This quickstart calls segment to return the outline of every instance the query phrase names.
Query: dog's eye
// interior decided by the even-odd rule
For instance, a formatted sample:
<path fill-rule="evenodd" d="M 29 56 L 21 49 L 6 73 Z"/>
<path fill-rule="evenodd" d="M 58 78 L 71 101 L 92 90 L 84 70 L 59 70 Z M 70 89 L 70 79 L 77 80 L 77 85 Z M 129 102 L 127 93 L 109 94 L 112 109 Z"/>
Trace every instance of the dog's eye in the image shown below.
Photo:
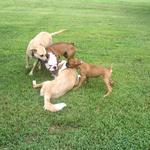
<path fill-rule="evenodd" d="M 46 57 L 49 58 L 49 54 L 46 54 Z"/>
<path fill-rule="evenodd" d="M 40 57 L 43 57 L 45 55 L 40 55 Z"/>

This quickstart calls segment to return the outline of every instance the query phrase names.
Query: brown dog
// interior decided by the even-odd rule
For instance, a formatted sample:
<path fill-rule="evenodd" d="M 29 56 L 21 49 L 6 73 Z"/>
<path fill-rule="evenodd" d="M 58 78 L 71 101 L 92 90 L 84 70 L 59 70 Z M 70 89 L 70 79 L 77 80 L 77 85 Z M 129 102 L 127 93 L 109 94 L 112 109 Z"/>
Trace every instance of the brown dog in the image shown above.
<path fill-rule="evenodd" d="M 68 59 L 73 58 L 75 54 L 75 48 L 74 43 L 60 42 L 58 43 L 56 43 L 51 45 L 46 48 L 47 52 L 47 53 L 53 51 L 51 52 L 55 53 L 55 55 L 59 58 L 61 56 L 63 56 Z"/>
<path fill-rule="evenodd" d="M 105 97 L 109 95 L 112 91 L 112 82 L 111 78 L 112 70 L 112 66 L 109 68 L 105 68 L 101 66 L 97 66 L 92 64 L 88 64 L 77 59 L 70 59 L 67 64 L 68 67 L 73 68 L 78 68 L 80 69 L 80 73 L 81 77 L 78 85 L 77 88 L 80 87 L 85 80 L 90 77 L 97 77 L 102 76 L 105 84 L 107 88 L 107 93 L 103 96 Z"/>

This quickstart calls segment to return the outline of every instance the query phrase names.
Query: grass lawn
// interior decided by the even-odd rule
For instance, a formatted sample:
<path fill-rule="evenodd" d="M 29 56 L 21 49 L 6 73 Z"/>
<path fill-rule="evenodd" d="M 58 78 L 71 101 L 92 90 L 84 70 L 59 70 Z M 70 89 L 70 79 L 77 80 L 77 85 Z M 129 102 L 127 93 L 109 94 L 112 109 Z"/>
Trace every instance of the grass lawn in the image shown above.
<path fill-rule="evenodd" d="M 97 150 L 103 149 L 114 150 L 126 149 L 139 150 L 146 150 L 150 149 L 150 0 L 60 0 L 1 0 L 0 3 L 0 95 L 0 149 L 5 149 L 23 150 L 30 149 L 39 150 L 43 149 L 58 150 Z M 53 38 L 54 42 L 62 41 L 75 42 L 77 49 L 77 56 L 83 60 L 90 63 L 101 64 L 107 67 L 113 64 L 113 79 L 115 83 L 112 94 L 106 98 L 102 98 L 106 90 L 101 78 L 90 79 L 88 83 L 84 85 L 78 90 L 72 90 L 52 103 L 65 102 L 68 106 L 58 113 L 53 113 L 43 110 L 43 97 L 39 97 L 39 90 L 33 90 L 31 83 L 34 78 L 39 82 L 51 79 L 49 72 L 45 70 L 37 71 L 32 77 L 28 76 L 25 66 L 25 52 L 27 45 L 31 38 L 41 31 L 46 31 L 53 32 L 65 28 L 69 30 Z"/>

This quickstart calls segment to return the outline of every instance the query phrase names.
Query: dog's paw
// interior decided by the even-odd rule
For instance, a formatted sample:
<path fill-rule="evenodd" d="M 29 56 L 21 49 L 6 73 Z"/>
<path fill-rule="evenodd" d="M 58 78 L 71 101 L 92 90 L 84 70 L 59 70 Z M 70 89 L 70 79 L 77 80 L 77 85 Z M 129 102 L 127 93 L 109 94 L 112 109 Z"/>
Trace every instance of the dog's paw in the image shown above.
<path fill-rule="evenodd" d="M 33 80 L 32 83 L 34 87 L 36 84 L 36 80 Z"/>
<path fill-rule="evenodd" d="M 46 105 L 44 105 L 43 108 L 45 111 L 49 110 L 49 107 Z"/>
<path fill-rule="evenodd" d="M 33 74 L 32 70 L 29 74 L 29 76 L 32 76 Z"/>
<path fill-rule="evenodd" d="M 25 68 L 28 69 L 31 67 L 27 65 L 26 64 Z"/>
<path fill-rule="evenodd" d="M 111 93 L 109 92 L 107 92 L 103 97 L 105 98 L 106 97 Z"/>
<path fill-rule="evenodd" d="M 82 78 L 81 77 L 81 75 L 78 75 L 78 79 Z"/>
<path fill-rule="evenodd" d="M 45 111 L 57 112 L 58 110 L 55 109 L 55 108 L 48 105 L 44 105 L 43 107 Z"/>
<path fill-rule="evenodd" d="M 56 112 L 62 110 L 65 106 L 66 108 L 66 104 L 64 103 L 57 103 L 59 104 L 49 105 L 45 105 L 43 106 L 44 110 L 47 110 L 52 112 Z"/>
<path fill-rule="evenodd" d="M 53 105 L 57 111 L 61 110 L 65 107 L 68 106 L 64 103 L 57 103 L 59 104 L 55 104 Z"/>

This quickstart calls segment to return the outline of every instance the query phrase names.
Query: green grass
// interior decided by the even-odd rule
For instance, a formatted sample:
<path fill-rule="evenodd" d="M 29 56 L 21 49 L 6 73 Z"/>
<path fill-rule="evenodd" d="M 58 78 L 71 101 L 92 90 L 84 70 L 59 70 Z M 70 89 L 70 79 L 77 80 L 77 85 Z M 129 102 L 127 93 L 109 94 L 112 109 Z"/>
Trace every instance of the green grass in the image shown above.
<path fill-rule="evenodd" d="M 121 149 L 146 150 L 150 149 L 150 0 L 144 0 L 109 0 L 47 0 L 43 1 L 39 0 L 6 0 L 0 2 L 0 100 L 0 149 L 11 149 L 18 150 L 33 149 L 38 150 L 45 149 L 56 150 L 54 149 L 71 150 L 75 149 L 94 150 L 105 149 L 114 150 Z M 106 67 L 113 63 L 113 79 L 115 83 L 112 94 L 108 98 L 103 98 L 105 91 L 105 87 L 101 79 L 90 79 L 89 82 L 76 91 L 71 91 L 59 99 L 52 103 L 63 102 L 67 103 L 67 107 L 58 113 L 51 113 L 43 110 L 43 97 L 39 97 L 39 90 L 34 90 L 31 85 L 31 81 L 35 78 L 38 82 L 50 79 L 50 74 L 46 71 L 39 71 L 32 77 L 28 76 L 25 66 L 25 51 L 28 43 L 32 37 L 41 31 L 47 31 L 52 32 L 65 28 L 69 30 L 58 36 L 53 38 L 54 42 L 61 41 L 75 42 L 77 49 L 77 56 L 88 63 L 102 64 Z"/>

